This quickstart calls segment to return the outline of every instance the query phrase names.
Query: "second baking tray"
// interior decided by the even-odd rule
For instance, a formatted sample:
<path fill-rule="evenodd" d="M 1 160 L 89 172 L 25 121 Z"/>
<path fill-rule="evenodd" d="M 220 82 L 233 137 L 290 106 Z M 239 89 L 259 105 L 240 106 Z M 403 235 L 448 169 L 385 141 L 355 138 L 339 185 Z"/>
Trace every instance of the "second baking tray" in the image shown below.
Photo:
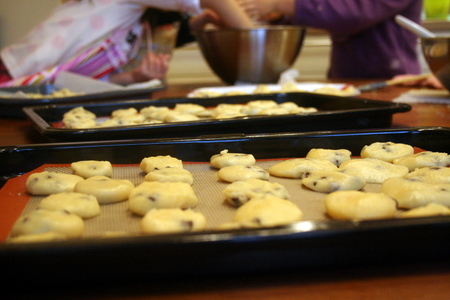
<path fill-rule="evenodd" d="M 277 272 L 288 271 L 307 272 L 308 268 L 333 267 L 341 268 L 355 264 L 372 265 L 430 261 L 435 260 L 446 261 L 450 258 L 449 247 L 450 216 L 353 222 L 347 221 L 302 221 L 292 225 L 265 229 L 249 229 L 225 231 L 213 231 L 184 234 L 73 240 L 69 241 L 28 244 L 0 244 L 0 268 L 6 277 L 2 281 L 6 289 L 25 286 L 34 292 L 37 288 L 54 289 L 68 286 L 75 288 L 87 285 L 95 288 L 102 284 L 109 286 L 131 282 L 147 283 L 206 276 L 241 274 L 249 272 Z M 347 148 L 356 156 L 363 146 L 375 142 L 388 141 L 406 143 L 431 151 L 450 152 L 450 130 L 446 128 L 409 128 L 399 129 L 337 132 L 255 135 L 185 139 L 68 143 L 0 147 L 0 176 L 5 180 L 30 171 L 44 164 L 69 164 L 74 161 L 87 159 L 108 160 L 115 164 L 137 164 L 144 156 L 161 155 L 171 155 L 187 162 L 208 162 L 210 157 L 224 149 L 236 152 L 252 153 L 258 159 L 297 157 L 305 156 L 311 148 Z M 6 227 L 4 215 L 8 210 L 1 208 L 2 229 Z"/>
<path fill-rule="evenodd" d="M 208 107 L 214 107 L 222 103 L 238 103 L 243 104 L 255 100 L 272 100 L 281 103 L 290 101 L 304 107 L 314 107 L 318 109 L 318 113 L 268 116 L 257 116 L 241 117 L 230 119 L 208 119 L 197 121 L 179 122 L 113 127 L 82 129 L 68 129 L 54 126 L 54 124 L 61 121 L 64 113 L 79 105 L 50 105 L 24 108 L 24 112 L 41 134 L 53 141 L 82 141 L 124 139 L 134 139 L 180 137 L 192 137 L 215 134 L 297 132 L 328 130 L 379 128 L 390 127 L 393 114 L 410 111 L 411 106 L 407 104 L 349 97 L 343 97 L 309 93 L 284 93 L 282 94 L 252 95 L 194 99 L 196 98 L 177 98 L 154 100 L 135 100 L 105 103 L 83 103 L 83 107 L 99 116 L 110 116 L 113 110 L 132 107 L 139 109 L 148 106 L 167 106 L 172 108 L 178 103 L 193 103 Z"/>

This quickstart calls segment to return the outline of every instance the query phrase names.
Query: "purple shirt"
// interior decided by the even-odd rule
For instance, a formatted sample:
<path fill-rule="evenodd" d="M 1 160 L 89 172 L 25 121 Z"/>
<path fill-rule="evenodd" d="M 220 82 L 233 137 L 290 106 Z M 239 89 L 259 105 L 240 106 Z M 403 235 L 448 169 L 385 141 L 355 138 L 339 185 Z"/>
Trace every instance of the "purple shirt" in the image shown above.
<path fill-rule="evenodd" d="M 418 39 L 415 35 L 397 25 L 394 19 L 395 15 L 399 14 L 420 24 L 422 5 L 422 0 L 296 0 L 296 14 L 292 23 L 299 25 L 327 30 L 330 34 L 333 45 L 332 49 L 330 66 L 328 78 L 388 78 L 401 74 L 418 74 L 421 70 L 417 54 Z"/>

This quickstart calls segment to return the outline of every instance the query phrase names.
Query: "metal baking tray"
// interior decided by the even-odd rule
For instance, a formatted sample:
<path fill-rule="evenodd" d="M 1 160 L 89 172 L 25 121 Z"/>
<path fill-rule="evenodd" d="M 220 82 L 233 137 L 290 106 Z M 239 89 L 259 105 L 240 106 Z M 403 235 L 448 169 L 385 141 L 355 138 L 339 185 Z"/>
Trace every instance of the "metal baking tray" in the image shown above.
<path fill-rule="evenodd" d="M 104 101 L 108 102 L 112 100 L 134 99 L 144 97 L 142 96 L 150 97 L 153 92 L 164 89 L 164 85 L 149 88 L 129 89 L 109 91 L 107 92 L 89 93 L 81 95 L 64 97 L 50 98 L 45 98 L 33 99 L 24 97 L 20 98 L 9 98 L 4 96 L 0 96 L 0 104 L 2 108 L 0 111 L 0 117 L 17 118 L 25 118 L 22 108 L 29 106 L 54 104 L 75 103 L 83 104 L 87 102 L 91 102 Z M 0 92 L 14 93 L 20 91 L 27 93 L 35 93 L 45 95 L 51 95 L 55 87 L 51 84 L 43 84 L 41 85 L 37 85 L 20 87 L 0 88 Z"/>
<path fill-rule="evenodd" d="M 173 107 L 178 103 L 194 103 L 209 107 L 214 107 L 222 103 L 246 103 L 253 100 L 273 100 L 279 103 L 291 101 L 303 107 L 316 107 L 320 112 L 309 114 L 299 114 L 268 116 L 259 116 L 241 117 L 230 119 L 207 119 L 198 121 L 180 122 L 113 127 L 82 129 L 68 129 L 54 126 L 57 122 L 61 122 L 63 114 L 80 104 L 60 105 L 52 105 L 24 108 L 24 112 L 40 133 L 52 141 L 83 141 L 125 139 L 184 137 L 193 137 L 212 134 L 295 132 L 354 129 L 379 128 L 390 127 L 393 114 L 410 111 L 411 106 L 407 104 L 365 99 L 324 95 L 312 93 L 280 93 L 278 94 L 233 96 L 197 99 L 193 98 L 177 98 L 153 100 L 135 100 L 105 103 L 95 103 L 83 104 L 84 108 L 93 112 L 98 116 L 110 116 L 112 111 L 117 109 L 133 107 L 137 109 L 152 105 Z"/>
<path fill-rule="evenodd" d="M 335 267 L 339 268 L 355 265 L 373 265 L 450 259 L 449 247 L 450 217 L 438 217 L 353 222 L 345 221 L 303 221 L 287 226 L 265 229 L 247 229 L 153 236 L 125 237 L 102 239 L 91 239 L 29 244 L 0 244 L 0 269 L 5 275 L 4 286 L 19 286 L 52 288 L 69 286 L 75 289 L 83 285 L 96 287 L 99 283 L 111 286 L 128 282 L 151 282 L 159 280 L 194 278 L 204 276 L 243 274 L 251 272 L 264 272 L 301 270 L 305 272 L 308 268 Z M 115 164 L 134 164 L 145 156 L 158 155 L 171 155 L 187 162 L 208 162 L 211 156 L 224 149 L 254 154 L 257 159 L 296 157 L 303 156 L 312 148 L 345 148 L 357 155 L 363 146 L 374 142 L 387 141 L 407 143 L 420 148 L 432 151 L 450 152 L 450 128 L 406 128 L 402 129 L 340 131 L 282 134 L 220 136 L 190 139 L 185 138 L 96 142 L 43 144 L 4 147 L 0 149 L 0 175 L 3 181 L 30 171 L 43 164 L 63 164 L 85 159 L 108 160 Z"/>

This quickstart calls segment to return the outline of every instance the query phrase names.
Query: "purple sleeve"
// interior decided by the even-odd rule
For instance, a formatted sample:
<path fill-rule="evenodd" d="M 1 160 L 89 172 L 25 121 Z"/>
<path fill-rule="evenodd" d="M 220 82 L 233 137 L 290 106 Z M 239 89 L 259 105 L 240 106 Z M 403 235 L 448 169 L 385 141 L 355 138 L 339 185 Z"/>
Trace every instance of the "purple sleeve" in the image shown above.
<path fill-rule="evenodd" d="M 294 24 L 324 29 L 335 35 L 351 35 L 358 32 L 363 31 L 387 19 L 394 17 L 396 14 L 407 11 L 411 8 L 416 7 L 416 2 L 421 0 L 296 0 L 296 12 L 294 20 Z M 421 21 L 419 19 L 415 19 L 416 23 Z"/>

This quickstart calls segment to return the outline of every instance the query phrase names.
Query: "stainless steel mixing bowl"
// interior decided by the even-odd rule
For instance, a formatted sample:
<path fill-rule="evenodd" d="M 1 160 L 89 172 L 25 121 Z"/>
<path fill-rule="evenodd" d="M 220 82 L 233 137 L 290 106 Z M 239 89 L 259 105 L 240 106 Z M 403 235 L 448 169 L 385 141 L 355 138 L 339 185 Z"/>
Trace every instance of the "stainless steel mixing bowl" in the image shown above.
<path fill-rule="evenodd" d="M 435 37 L 431 38 L 421 38 L 422 50 L 425 58 L 430 68 L 433 73 L 441 82 L 446 88 L 446 89 L 450 91 L 450 37 Z"/>
<path fill-rule="evenodd" d="M 215 74 L 228 84 L 234 84 L 238 82 L 245 83 L 276 83 L 281 73 L 291 67 L 300 53 L 306 31 L 304 27 L 294 26 L 272 26 L 268 27 L 260 27 L 252 29 L 206 29 L 195 34 L 202 53 L 208 64 Z"/>

